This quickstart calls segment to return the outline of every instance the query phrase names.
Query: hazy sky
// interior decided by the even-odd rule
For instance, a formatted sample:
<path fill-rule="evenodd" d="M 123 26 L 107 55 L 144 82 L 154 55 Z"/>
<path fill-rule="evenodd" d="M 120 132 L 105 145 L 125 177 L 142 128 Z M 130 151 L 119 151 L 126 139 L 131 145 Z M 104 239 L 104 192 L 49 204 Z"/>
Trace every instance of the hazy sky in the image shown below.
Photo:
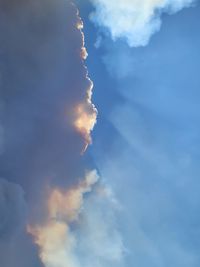
<path fill-rule="evenodd" d="M 200 66 L 199 49 L 200 43 L 199 18 L 200 7 L 197 2 L 193 7 L 185 9 L 175 14 L 162 14 L 162 25 L 159 31 L 154 34 L 147 45 L 135 48 L 130 45 L 126 37 L 113 39 L 108 28 L 91 25 L 91 21 L 87 19 L 88 13 L 95 12 L 88 6 L 81 9 L 86 21 L 86 41 L 89 53 L 88 66 L 95 85 L 94 100 L 99 110 L 99 119 L 93 135 L 94 143 L 91 151 L 103 180 L 110 184 L 122 206 L 118 221 L 126 249 L 124 266 L 198 266 L 200 261 L 199 256 L 199 235 L 200 231 L 199 222 L 199 175 L 200 171 L 199 162 L 200 130 L 199 126 L 200 112 L 199 108 L 200 86 L 199 70 Z M 119 8 L 116 3 L 114 9 Z"/>

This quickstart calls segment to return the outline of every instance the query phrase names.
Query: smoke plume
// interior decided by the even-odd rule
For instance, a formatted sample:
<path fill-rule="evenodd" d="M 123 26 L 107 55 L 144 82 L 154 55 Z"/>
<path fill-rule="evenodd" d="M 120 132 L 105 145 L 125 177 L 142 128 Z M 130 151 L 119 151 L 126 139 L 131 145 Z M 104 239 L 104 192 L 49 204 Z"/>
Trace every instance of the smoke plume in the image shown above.
<path fill-rule="evenodd" d="M 90 134 L 96 121 L 97 112 L 91 100 L 92 94 L 92 83 L 88 76 L 88 71 L 84 64 L 87 54 L 84 44 L 84 36 L 82 31 L 83 23 L 80 18 L 77 9 L 71 1 L 57 0 L 0 0 L 0 140 L 0 175 L 6 179 L 0 181 L 0 196 L 1 200 L 0 213 L 0 245 L 6 236 L 12 239 L 12 247 L 1 245 L 1 255 L 12 255 L 3 260 L 4 267 L 29 266 L 40 266 L 39 260 L 36 255 L 37 249 L 26 232 L 27 217 L 32 226 L 38 225 L 40 230 L 45 221 L 49 228 L 52 224 L 46 205 L 46 200 L 49 196 L 48 188 L 52 189 L 51 205 L 57 201 L 66 201 L 65 197 L 57 193 L 62 189 L 71 192 L 70 188 L 84 187 L 78 196 L 80 201 L 84 193 L 90 186 L 90 181 L 83 179 L 86 169 L 90 169 L 90 163 L 85 160 L 82 154 L 91 142 Z M 12 238 L 17 232 L 17 228 L 21 229 L 16 240 Z M 27 215 L 22 216 L 25 212 L 27 204 Z M 24 201 L 23 193 L 24 191 L 26 199 Z M 63 202 L 60 209 L 65 207 Z M 27 252 L 22 258 L 23 251 Z M 43 234 L 47 233 L 46 229 Z"/>
<path fill-rule="evenodd" d="M 52 188 L 49 192 L 47 203 L 47 216 L 45 220 L 42 224 L 33 226 L 29 225 L 27 229 L 34 239 L 40 250 L 39 254 L 42 261 L 46 267 L 77 267 L 84 266 L 88 267 L 92 265 L 95 267 L 106 266 L 121 266 L 124 250 L 122 239 L 115 224 L 113 210 L 115 206 L 112 201 L 111 195 L 109 195 L 105 187 L 100 187 L 97 183 L 99 178 L 95 170 L 86 174 L 85 179 L 81 181 L 75 187 L 68 189 Z M 89 198 L 84 195 L 91 193 Z M 105 211 L 105 204 L 107 209 Z"/>
<path fill-rule="evenodd" d="M 114 215 L 107 219 L 108 226 L 102 229 L 101 225 L 105 224 L 104 211 L 105 205 L 110 205 L 110 212 L 112 209 L 109 198 L 104 201 L 108 204 L 98 204 L 104 196 L 100 197 L 96 189 L 99 185 L 99 178 L 96 171 L 87 171 L 95 168 L 88 159 L 84 158 L 83 154 L 91 142 L 91 132 L 96 122 L 97 111 L 92 101 L 92 94 L 93 84 L 89 77 L 85 62 L 87 55 L 84 41 L 83 24 L 78 11 L 72 1 L 66 0 L 0 0 L 0 150 L 0 176 L 5 178 L 0 181 L 0 249 L 1 261 L 4 267 L 42 267 L 75 267 L 84 265 L 90 266 L 90 250 L 96 255 L 93 266 L 100 264 L 107 266 L 115 265 L 121 260 L 123 252 L 123 243 L 115 225 Z M 103 235 L 96 238 L 97 242 L 102 245 L 92 247 L 87 243 L 86 229 L 91 238 L 95 232 L 95 228 L 91 222 L 87 224 L 87 230 L 84 221 L 97 211 L 99 220 L 94 221 Z M 111 251 L 120 252 L 118 257 L 113 257 Z M 94 201 L 89 205 L 92 196 L 100 201 Z M 111 242 L 106 239 L 113 232 Z M 104 248 L 104 254 L 100 253 L 100 246 Z"/>
<path fill-rule="evenodd" d="M 40 256 L 42 261 L 46 267 L 75 267 L 80 266 L 77 257 L 74 252 L 76 244 L 76 238 L 70 228 L 72 223 L 77 223 L 79 219 L 79 215 L 83 204 L 83 199 L 84 195 L 92 190 L 92 186 L 97 182 L 98 178 L 95 172 L 91 172 L 86 175 L 85 180 L 81 181 L 78 185 L 64 192 L 63 190 L 55 188 L 49 193 L 48 201 L 47 205 L 48 209 L 46 221 L 41 225 L 30 227 L 32 226 L 28 226 L 28 230 L 34 237 L 36 243 L 40 248 Z"/>

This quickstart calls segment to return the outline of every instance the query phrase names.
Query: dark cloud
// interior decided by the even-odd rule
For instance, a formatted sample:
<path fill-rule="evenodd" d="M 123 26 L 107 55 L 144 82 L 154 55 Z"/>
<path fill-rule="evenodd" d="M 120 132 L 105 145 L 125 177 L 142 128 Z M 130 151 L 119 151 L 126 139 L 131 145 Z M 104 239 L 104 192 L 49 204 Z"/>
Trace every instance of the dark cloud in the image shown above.
<path fill-rule="evenodd" d="M 0 251 L 1 265 L 5 267 L 14 267 L 17 263 L 24 267 L 26 266 L 24 259 L 26 258 L 30 260 L 29 256 L 34 259 L 33 262 L 36 263 L 37 259 L 36 254 L 33 258 L 34 250 L 33 246 L 31 243 L 29 238 L 25 236 L 24 232 L 25 220 L 27 212 L 27 205 L 24 197 L 25 197 L 24 191 L 20 185 L 6 181 L 6 180 L 1 178 L 0 181 Z M 28 253 L 25 258 L 24 251 Z M 30 267 L 34 265 L 29 264 Z M 36 248 L 34 252 L 36 253 Z M 38 264 L 34 266 L 39 266 Z M 29 250 L 31 246 L 31 250 Z"/>
<path fill-rule="evenodd" d="M 7 182 L 5 179 L 0 179 L 0 240 L 7 240 L 13 237 L 19 230 L 24 221 L 26 206 L 24 198 L 24 193 L 22 189 L 19 185 L 12 183 Z"/>
<path fill-rule="evenodd" d="M 47 185 L 68 186 L 76 183 L 78 179 L 84 176 L 85 168 L 85 163 L 81 154 L 89 140 L 86 131 L 91 129 L 85 129 L 83 123 L 78 120 L 80 115 L 85 120 L 88 116 L 95 119 L 96 112 L 90 100 L 91 82 L 87 76 L 87 70 L 83 63 L 84 52 L 83 48 L 84 42 L 80 28 L 81 22 L 74 5 L 69 1 L 60 0 L 56 1 L 48 0 L 0 0 L 0 125 L 1 129 L 0 134 L 0 175 L 10 182 L 3 182 L 3 187 L 0 191 L 2 199 L 0 206 L 0 242 L 5 237 L 13 236 L 14 230 L 24 208 L 20 206 L 22 201 L 19 188 L 12 186 L 10 190 L 4 189 L 15 183 L 20 184 L 26 193 L 29 220 L 33 221 L 43 216 L 42 204 L 45 197 L 45 189 Z M 27 236 L 23 233 L 20 239 L 12 242 L 12 248 L 8 249 L 12 255 L 13 247 L 16 252 L 14 257 L 15 262 L 8 264 L 9 267 L 22 266 L 30 266 L 37 258 L 34 253 L 34 248 Z M 82 107 L 81 114 L 76 114 L 76 109 L 81 103 Z M 20 255 L 25 248 L 27 252 L 22 260 Z M 79 130 L 74 123 L 76 119 L 81 126 Z M 5 260 L 4 267 L 8 265 Z M 92 127 L 91 121 L 88 127 Z"/>
<path fill-rule="evenodd" d="M 5 1 L 1 1 L 1 31 L 0 42 L 1 82 L 0 89 L 2 108 L 1 119 L 4 130 L 4 152 L 1 157 L 0 173 L 12 180 L 22 183 L 24 187 L 33 187 L 32 181 L 41 184 L 41 179 L 56 177 L 67 179 L 80 176 L 82 169 L 76 166 L 81 165 L 82 160 L 80 153 L 85 145 L 85 141 L 80 134 L 74 129 L 72 116 L 73 110 L 78 104 L 85 101 L 87 97 L 87 92 L 90 82 L 86 77 L 87 71 L 83 64 L 80 54 L 83 43 L 82 36 L 76 27 L 77 21 L 77 11 L 74 6 L 66 1 L 44 1 Z"/>

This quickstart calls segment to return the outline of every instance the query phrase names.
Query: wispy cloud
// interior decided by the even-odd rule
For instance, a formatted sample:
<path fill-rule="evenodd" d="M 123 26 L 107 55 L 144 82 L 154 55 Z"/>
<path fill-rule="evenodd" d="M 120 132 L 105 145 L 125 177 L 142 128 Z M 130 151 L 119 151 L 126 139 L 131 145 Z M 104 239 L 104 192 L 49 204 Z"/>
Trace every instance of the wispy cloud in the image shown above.
<path fill-rule="evenodd" d="M 104 43 L 104 61 L 112 78 L 117 81 L 116 94 L 122 94 L 123 103 L 116 104 L 109 116 L 110 127 L 114 133 L 111 146 L 107 135 L 99 129 L 98 138 L 103 140 L 94 151 L 97 165 L 103 177 L 111 184 L 124 207 L 122 218 L 120 222 L 127 246 L 131 249 L 127 266 L 139 266 L 143 267 L 150 266 L 198 266 L 199 262 L 199 218 L 198 207 L 200 202 L 198 177 L 200 172 L 199 163 L 199 137 L 200 133 L 199 122 L 200 115 L 198 101 L 200 96 L 199 89 L 200 81 L 198 73 L 199 67 L 199 50 L 200 36 L 198 19 L 200 10 L 199 4 L 197 7 L 166 18 L 162 30 L 149 46 L 139 49 L 133 49 L 121 42 L 114 43 L 110 40 Z M 112 96 L 114 100 L 115 93 Z"/>
<path fill-rule="evenodd" d="M 191 6 L 194 2 L 194 0 L 121 0 L 116 2 L 115 0 L 91 0 L 91 1 L 95 7 L 95 11 L 91 14 L 91 18 L 94 23 L 98 26 L 102 27 L 106 29 L 110 32 L 113 39 L 114 40 L 121 38 L 125 39 L 130 46 L 133 47 L 143 46 L 147 45 L 152 35 L 160 29 L 162 21 L 161 22 L 161 17 L 163 13 L 173 14 L 181 10 L 182 8 Z"/>

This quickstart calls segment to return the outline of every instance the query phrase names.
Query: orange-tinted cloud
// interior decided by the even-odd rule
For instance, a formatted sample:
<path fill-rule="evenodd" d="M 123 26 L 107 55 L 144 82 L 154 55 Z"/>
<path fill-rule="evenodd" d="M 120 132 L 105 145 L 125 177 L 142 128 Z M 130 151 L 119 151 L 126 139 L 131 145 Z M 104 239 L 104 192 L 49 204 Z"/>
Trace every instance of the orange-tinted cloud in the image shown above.
<path fill-rule="evenodd" d="M 67 190 L 56 188 L 54 188 L 50 191 L 47 203 L 47 210 L 48 208 L 47 216 L 43 224 L 35 225 L 27 227 L 27 231 L 32 235 L 36 243 L 39 247 L 41 260 L 46 267 L 79 267 L 79 263 L 77 261 L 73 251 L 76 245 L 76 239 L 75 235 L 71 231 L 71 224 L 78 222 L 81 210 L 83 203 L 84 194 L 90 192 L 95 183 L 98 181 L 98 177 L 95 171 L 86 174 L 85 180 L 83 180 L 76 186 Z"/>

